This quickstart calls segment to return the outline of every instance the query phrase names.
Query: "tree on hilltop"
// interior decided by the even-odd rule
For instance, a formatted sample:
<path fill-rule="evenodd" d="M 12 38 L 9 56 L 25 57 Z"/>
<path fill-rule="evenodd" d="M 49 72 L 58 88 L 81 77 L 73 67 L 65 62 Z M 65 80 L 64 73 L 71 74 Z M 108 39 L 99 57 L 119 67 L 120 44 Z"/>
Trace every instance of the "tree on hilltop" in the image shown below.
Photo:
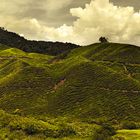
<path fill-rule="evenodd" d="M 107 43 L 108 41 L 109 40 L 105 37 L 100 37 L 99 40 L 101 43 Z"/>
<path fill-rule="evenodd" d="M 5 30 L 5 28 L 4 27 L 0 27 L 1 30 Z"/>

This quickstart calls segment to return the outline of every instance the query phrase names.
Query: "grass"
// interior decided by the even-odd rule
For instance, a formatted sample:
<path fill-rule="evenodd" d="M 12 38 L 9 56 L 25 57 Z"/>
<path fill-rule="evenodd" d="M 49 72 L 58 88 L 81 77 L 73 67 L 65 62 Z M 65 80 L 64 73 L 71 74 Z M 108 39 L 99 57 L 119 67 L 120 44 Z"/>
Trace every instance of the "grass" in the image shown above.
<path fill-rule="evenodd" d="M 140 130 L 118 130 L 117 134 L 118 135 L 114 136 L 114 140 L 122 139 L 123 140 L 139 140 L 140 138 Z"/>

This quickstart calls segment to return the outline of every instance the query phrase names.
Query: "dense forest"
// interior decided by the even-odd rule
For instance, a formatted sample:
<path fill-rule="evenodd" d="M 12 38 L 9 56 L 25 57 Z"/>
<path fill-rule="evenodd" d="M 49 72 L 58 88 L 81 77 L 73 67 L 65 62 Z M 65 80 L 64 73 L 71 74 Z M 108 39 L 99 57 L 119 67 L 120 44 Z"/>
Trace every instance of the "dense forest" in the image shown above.
<path fill-rule="evenodd" d="M 66 52 L 68 52 L 73 49 L 76 48 L 80 47 L 79 46 L 74 44 L 69 43 L 53 42 L 40 41 L 28 40 L 15 33 L 11 32 L 8 31 L 1 27 L 0 30 L 0 43 L 3 44 L 8 45 L 8 46 L 20 49 L 26 52 L 42 53 L 43 54 L 56 55 Z"/>

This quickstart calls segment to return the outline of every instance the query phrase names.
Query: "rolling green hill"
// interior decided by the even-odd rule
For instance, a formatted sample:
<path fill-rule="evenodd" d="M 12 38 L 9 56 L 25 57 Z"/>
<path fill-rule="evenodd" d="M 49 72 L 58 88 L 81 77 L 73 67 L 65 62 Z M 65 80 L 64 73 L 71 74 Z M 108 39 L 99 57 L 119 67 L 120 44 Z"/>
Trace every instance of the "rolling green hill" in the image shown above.
<path fill-rule="evenodd" d="M 34 53 L 28 53 L 18 49 L 0 45 L 0 108 L 11 114 L 16 113 L 22 116 L 36 116 L 37 118 L 41 116 L 58 117 L 62 117 L 79 119 L 83 121 L 93 121 L 96 125 L 100 125 L 97 121 L 105 120 L 117 125 L 125 120 L 139 122 L 140 120 L 140 48 L 136 46 L 126 44 L 106 43 L 101 44 L 97 43 L 91 45 L 77 48 L 65 53 L 62 53 L 56 56 Z"/>

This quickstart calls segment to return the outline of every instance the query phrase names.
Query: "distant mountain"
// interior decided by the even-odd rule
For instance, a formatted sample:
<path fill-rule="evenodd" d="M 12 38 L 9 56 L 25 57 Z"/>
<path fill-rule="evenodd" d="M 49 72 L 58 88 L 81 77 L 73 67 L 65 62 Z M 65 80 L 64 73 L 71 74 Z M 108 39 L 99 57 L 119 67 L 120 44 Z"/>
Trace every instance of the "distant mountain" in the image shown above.
<path fill-rule="evenodd" d="M 58 55 L 62 53 L 67 52 L 75 48 L 77 48 L 80 46 L 73 44 L 69 43 L 53 42 L 38 41 L 34 41 L 28 40 L 23 37 L 22 37 L 15 33 L 11 32 L 8 31 L 3 28 L 0 28 L 0 43 L 5 45 L 20 49 L 26 52 L 32 52 L 45 54 L 54 55 Z"/>

